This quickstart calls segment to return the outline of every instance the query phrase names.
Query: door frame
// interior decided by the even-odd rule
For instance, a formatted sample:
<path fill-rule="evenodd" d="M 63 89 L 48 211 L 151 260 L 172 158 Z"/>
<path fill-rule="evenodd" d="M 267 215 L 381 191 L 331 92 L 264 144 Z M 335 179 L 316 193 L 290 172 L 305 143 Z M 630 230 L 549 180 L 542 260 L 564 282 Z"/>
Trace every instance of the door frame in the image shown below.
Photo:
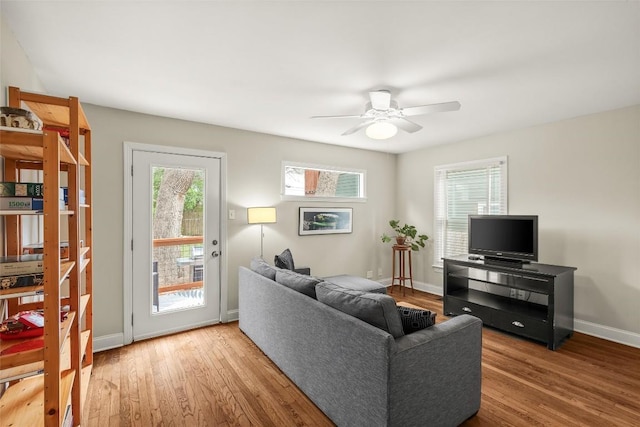
<path fill-rule="evenodd" d="M 220 222 L 220 266 L 219 270 L 220 294 L 220 322 L 225 324 L 228 320 L 227 248 L 227 223 L 226 219 L 227 205 L 226 195 L 227 191 L 227 160 L 226 153 L 180 147 L 141 143 L 125 141 L 123 145 L 124 171 L 124 206 L 123 210 L 124 218 L 123 259 L 123 331 L 124 335 L 123 339 L 124 345 L 132 344 L 133 340 L 133 303 L 132 299 L 133 289 L 133 257 L 132 242 L 133 238 L 132 219 L 132 210 L 133 206 L 132 193 L 133 180 L 131 171 L 133 166 L 133 151 L 141 151 L 205 157 L 220 159 L 220 210 L 219 214 Z"/>

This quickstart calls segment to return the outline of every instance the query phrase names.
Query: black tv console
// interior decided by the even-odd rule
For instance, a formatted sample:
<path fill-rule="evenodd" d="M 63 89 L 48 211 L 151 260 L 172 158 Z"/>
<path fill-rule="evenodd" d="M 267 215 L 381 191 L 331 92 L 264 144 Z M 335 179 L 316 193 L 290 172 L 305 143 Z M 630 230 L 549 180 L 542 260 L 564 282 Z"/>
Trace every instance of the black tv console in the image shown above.
<path fill-rule="evenodd" d="M 444 259 L 444 275 L 443 310 L 445 315 L 471 314 L 481 319 L 485 325 L 494 327 L 515 334 L 546 343 L 549 349 L 554 350 L 566 339 L 573 335 L 573 305 L 574 267 L 561 266 L 533 263 L 512 266 L 487 263 L 483 260 L 469 259 L 469 255 L 461 255 Z M 524 295 L 524 300 L 509 296 L 512 289 Z"/>

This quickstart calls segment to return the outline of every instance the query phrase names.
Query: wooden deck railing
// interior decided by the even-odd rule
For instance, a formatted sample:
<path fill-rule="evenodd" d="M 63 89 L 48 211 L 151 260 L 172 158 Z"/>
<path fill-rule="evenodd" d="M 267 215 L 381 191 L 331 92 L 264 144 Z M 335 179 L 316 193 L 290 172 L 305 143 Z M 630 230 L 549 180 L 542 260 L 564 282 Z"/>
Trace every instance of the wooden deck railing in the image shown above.
<path fill-rule="evenodd" d="M 156 247 L 175 246 L 182 245 L 203 244 L 203 236 L 184 236 L 182 237 L 153 239 L 153 246 Z M 190 282 L 164 286 L 160 286 L 157 293 L 161 294 L 190 289 L 199 288 L 203 288 L 203 281 L 196 281 L 194 282 Z"/>

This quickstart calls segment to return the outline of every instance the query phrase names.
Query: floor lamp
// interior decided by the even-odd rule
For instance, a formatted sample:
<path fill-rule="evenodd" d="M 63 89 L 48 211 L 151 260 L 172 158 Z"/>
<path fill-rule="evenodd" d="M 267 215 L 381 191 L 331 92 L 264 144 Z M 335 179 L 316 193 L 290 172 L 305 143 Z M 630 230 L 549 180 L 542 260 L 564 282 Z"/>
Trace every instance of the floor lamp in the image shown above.
<path fill-rule="evenodd" d="M 251 207 L 247 209 L 247 219 L 249 224 L 260 224 L 261 228 L 261 251 L 260 255 L 263 259 L 263 244 L 264 238 L 263 225 L 269 223 L 276 223 L 276 207 Z"/>

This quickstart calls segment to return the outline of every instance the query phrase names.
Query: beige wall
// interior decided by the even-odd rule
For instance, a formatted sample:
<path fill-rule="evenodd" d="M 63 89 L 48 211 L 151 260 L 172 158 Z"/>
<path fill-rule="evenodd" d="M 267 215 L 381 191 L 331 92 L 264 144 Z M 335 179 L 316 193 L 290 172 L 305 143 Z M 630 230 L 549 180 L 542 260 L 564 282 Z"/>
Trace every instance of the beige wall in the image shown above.
<path fill-rule="evenodd" d="M 227 153 L 227 191 L 228 209 L 236 209 L 236 220 L 228 220 L 228 283 L 229 287 L 228 310 L 237 310 L 237 271 L 239 265 L 248 265 L 251 258 L 260 253 L 260 227 L 246 225 L 246 207 L 265 205 L 278 207 L 278 223 L 265 226 L 265 258 L 272 262 L 274 255 L 289 247 L 297 264 L 310 266 L 314 275 L 322 276 L 345 273 L 364 276 L 367 270 L 377 271 L 388 260 L 380 258 L 386 248 L 374 238 L 381 234 L 388 218 L 393 214 L 393 206 L 387 201 L 392 199 L 395 187 L 395 155 L 339 147 L 129 112 L 91 105 L 83 105 L 92 127 L 94 184 L 94 229 L 95 337 L 123 332 L 123 184 L 123 141 L 185 147 Z M 364 203 L 305 203 L 282 201 L 280 196 L 281 164 L 283 160 L 308 162 L 367 170 L 368 201 Z M 353 206 L 353 234 L 316 236 L 298 236 L 298 206 Z"/>
<path fill-rule="evenodd" d="M 509 214 L 539 214 L 539 240 L 540 262 L 578 267 L 575 276 L 575 315 L 578 329 L 590 329 L 590 323 L 640 334 L 640 202 L 640 106 L 627 108 L 431 148 L 398 156 L 399 216 L 434 234 L 433 193 L 434 166 L 506 155 L 508 159 L 508 192 Z M 442 286 L 442 273 L 432 268 L 433 252 L 431 247 L 417 263 L 416 278 L 422 282 Z"/>

